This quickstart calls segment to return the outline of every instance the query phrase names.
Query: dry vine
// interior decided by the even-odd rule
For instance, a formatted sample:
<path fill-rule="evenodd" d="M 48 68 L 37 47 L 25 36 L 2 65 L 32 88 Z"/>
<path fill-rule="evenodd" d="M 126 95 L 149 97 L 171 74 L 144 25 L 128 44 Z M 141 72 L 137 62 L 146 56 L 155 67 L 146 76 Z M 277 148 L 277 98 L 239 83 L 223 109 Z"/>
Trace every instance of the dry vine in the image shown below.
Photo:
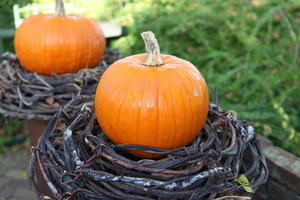
<path fill-rule="evenodd" d="M 117 48 L 113 50 L 106 49 L 104 57 L 97 67 L 80 70 L 80 72 L 61 75 L 44 76 L 29 72 L 21 66 L 15 54 L 9 53 L 3 54 L 0 58 L 4 60 L 0 66 L 0 113 L 6 116 L 28 119 L 45 120 L 50 120 L 54 114 L 58 111 L 60 106 L 66 105 L 74 96 L 83 95 L 93 95 L 101 76 L 108 66 L 122 57 Z"/>
<path fill-rule="evenodd" d="M 235 112 L 231 111 L 226 111 L 214 104 L 210 104 L 210 108 L 206 124 L 193 143 L 188 146 L 173 150 L 167 150 L 137 145 L 115 145 L 110 142 L 100 128 L 97 122 L 94 111 L 94 97 L 86 96 L 78 96 L 73 99 L 51 119 L 37 147 L 33 148 L 30 173 L 30 182 L 39 199 L 47 198 L 39 189 L 36 177 L 36 171 L 40 170 L 48 185 L 51 189 L 55 199 L 74 199 L 78 200 L 87 199 L 121 199 L 134 200 L 141 199 L 145 200 L 162 199 L 214 199 L 232 195 L 245 195 L 239 199 L 249 199 L 242 187 L 234 180 L 243 173 L 250 182 L 249 186 L 255 190 L 267 180 L 267 171 L 266 162 L 261 145 L 255 133 L 251 122 L 237 120 Z M 156 160 L 134 158 L 126 154 L 126 150 L 137 150 L 167 155 L 166 157 Z"/>

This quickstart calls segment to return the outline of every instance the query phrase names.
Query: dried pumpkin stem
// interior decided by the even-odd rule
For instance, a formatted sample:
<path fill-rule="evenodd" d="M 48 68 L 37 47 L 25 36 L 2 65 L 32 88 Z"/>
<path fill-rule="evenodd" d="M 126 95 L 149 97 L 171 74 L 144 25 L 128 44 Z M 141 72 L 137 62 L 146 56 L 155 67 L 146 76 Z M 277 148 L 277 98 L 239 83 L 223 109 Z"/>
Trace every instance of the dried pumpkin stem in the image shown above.
<path fill-rule="evenodd" d="M 152 67 L 156 66 L 163 65 L 163 61 L 160 55 L 160 50 L 159 45 L 157 41 L 153 32 L 149 31 L 147 32 L 143 32 L 141 35 L 145 43 L 146 49 L 146 59 L 143 63 L 143 65 L 148 66 L 152 66 Z"/>
<path fill-rule="evenodd" d="M 55 12 L 54 15 L 57 16 L 61 17 L 65 17 L 65 10 L 63 0 L 56 0 Z"/>

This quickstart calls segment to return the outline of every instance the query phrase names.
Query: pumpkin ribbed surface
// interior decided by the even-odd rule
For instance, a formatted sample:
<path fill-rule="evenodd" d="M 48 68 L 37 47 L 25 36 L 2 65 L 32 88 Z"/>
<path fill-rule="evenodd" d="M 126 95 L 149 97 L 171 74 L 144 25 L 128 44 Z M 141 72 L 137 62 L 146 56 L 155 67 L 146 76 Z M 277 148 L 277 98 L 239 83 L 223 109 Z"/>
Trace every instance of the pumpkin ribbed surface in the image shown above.
<path fill-rule="evenodd" d="M 45 75 L 51 75 L 53 71 L 58 74 L 71 73 L 87 67 L 95 67 L 100 61 L 105 52 L 106 42 L 103 33 L 99 26 L 93 21 L 83 16 L 77 15 L 70 15 L 62 17 L 49 14 L 38 14 L 25 19 L 16 32 L 14 43 L 17 56 L 22 66 L 26 68 L 29 71 Z"/>
<path fill-rule="evenodd" d="M 139 54 L 117 61 L 108 68 L 103 75 L 100 81 L 96 92 L 95 101 L 95 108 L 98 121 L 104 132 L 113 143 L 118 144 L 136 144 L 167 149 L 173 149 L 187 145 L 194 140 L 204 125 L 207 116 L 209 105 L 209 96 L 207 86 L 204 79 L 196 67 L 189 62 L 171 55 L 161 55 L 164 64 L 159 66 L 151 67 L 142 65 L 146 58 L 146 54 Z M 142 152 L 135 151 L 131 154 L 141 157 L 157 157 L 150 154 L 146 154 Z"/>

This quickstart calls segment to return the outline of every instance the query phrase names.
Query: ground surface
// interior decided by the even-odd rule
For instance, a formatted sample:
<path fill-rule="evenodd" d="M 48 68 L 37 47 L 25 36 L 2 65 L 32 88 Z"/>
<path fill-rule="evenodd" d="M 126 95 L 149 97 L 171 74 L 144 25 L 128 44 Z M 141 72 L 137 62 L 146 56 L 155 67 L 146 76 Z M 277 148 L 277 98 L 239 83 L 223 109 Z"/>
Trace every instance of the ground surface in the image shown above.
<path fill-rule="evenodd" d="M 32 200 L 37 199 L 36 195 L 32 190 L 29 183 L 28 178 L 29 166 L 30 154 L 29 150 L 22 150 L 24 151 L 17 153 L 19 154 L 14 154 L 9 152 L 5 154 L 0 154 L 0 200 Z"/>

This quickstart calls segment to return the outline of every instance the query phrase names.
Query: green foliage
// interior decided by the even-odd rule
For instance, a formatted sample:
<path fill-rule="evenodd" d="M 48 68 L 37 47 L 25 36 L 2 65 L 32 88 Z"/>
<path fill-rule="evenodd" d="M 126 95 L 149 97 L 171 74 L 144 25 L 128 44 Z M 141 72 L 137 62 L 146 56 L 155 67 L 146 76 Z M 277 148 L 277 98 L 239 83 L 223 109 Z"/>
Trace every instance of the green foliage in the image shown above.
<path fill-rule="evenodd" d="M 298 66 L 300 60 L 295 58 L 295 50 L 297 43 L 293 35 L 300 38 L 300 5 L 297 0 L 282 1 L 278 0 L 243 0 L 239 1 L 231 0 L 226 1 L 218 0 L 213 1 L 207 0 L 183 0 L 179 1 L 171 0 L 107 0 L 108 12 L 112 14 L 116 22 L 126 25 L 125 36 L 114 42 L 113 47 L 119 47 L 123 54 L 128 55 L 146 52 L 140 33 L 150 30 L 155 33 L 161 48 L 161 53 L 172 54 L 187 60 L 197 66 L 206 79 L 210 91 L 212 92 L 215 85 L 218 85 L 219 102 L 221 107 L 237 111 L 239 118 L 255 122 L 255 127 L 258 133 L 262 133 L 272 139 L 274 143 L 300 156 L 300 126 L 299 122 L 300 118 L 299 91 L 299 82 L 300 72 Z"/>
<path fill-rule="evenodd" d="M 10 119 L 5 119 L 1 114 L 0 117 L 0 153 L 5 152 L 8 150 L 7 147 L 8 146 L 19 143 L 21 143 L 27 139 L 25 138 L 27 138 L 25 134 L 27 131 L 25 130 L 27 126 L 26 127 L 26 123 L 24 123 L 24 120 L 12 118 Z M 14 146 L 11 150 L 15 151 L 15 150 L 19 148 L 18 146 Z"/>
<path fill-rule="evenodd" d="M 66 14 L 74 14 L 83 15 L 89 18 L 94 19 L 99 19 L 106 18 L 106 16 L 108 16 L 106 12 L 102 12 L 105 10 L 104 7 L 104 3 L 98 0 L 87 0 L 89 1 L 83 0 L 64 0 L 64 2 Z M 37 4 L 41 5 L 45 4 L 45 6 L 39 6 L 39 12 L 42 13 L 54 13 L 54 10 L 55 0 L 32 0 L 33 4 Z M 30 12 L 28 11 L 23 13 L 25 17 L 26 17 L 30 16 Z"/>
<path fill-rule="evenodd" d="M 2 0 L 0 3 L 0 29 L 10 28 L 14 28 L 15 27 L 14 23 L 13 6 L 14 4 L 18 4 L 21 6 L 28 4 L 32 0 Z M 4 52 L 7 51 L 14 52 L 13 41 L 13 37 L 9 38 L 4 38 L 3 40 Z"/>
<path fill-rule="evenodd" d="M 15 136 L 19 135 L 20 133 L 24 133 L 23 128 L 24 130 L 24 124 L 22 121 L 14 119 L 8 119 L 6 120 L 1 114 L 0 117 L 0 152 L 6 152 L 7 150 L 7 144 L 12 144 L 14 141 Z M 13 28 L 15 27 L 14 22 L 13 10 L 13 6 L 14 4 L 18 4 L 21 6 L 27 5 L 32 0 L 2 0 L 0 3 L 0 29 Z M 14 52 L 13 41 L 13 37 L 9 38 L 4 38 L 3 40 L 4 52 L 7 51 Z"/>
<path fill-rule="evenodd" d="M 14 140 L 14 137 L 22 132 L 23 134 L 23 131 L 22 131 L 24 127 L 23 123 L 19 120 L 13 119 L 8 119 L 6 120 L 1 114 L 0 116 L 0 152 L 4 152 L 8 151 L 6 145 L 10 143 Z M 14 22 L 13 10 L 13 6 L 14 4 L 18 4 L 22 7 L 32 1 L 28 0 L 2 0 L 0 3 L 0 29 L 13 28 L 15 27 Z M 4 52 L 7 51 L 14 52 L 13 41 L 13 37 L 9 38 L 4 38 L 3 40 Z"/>
<path fill-rule="evenodd" d="M 0 11 L 1 9 L 0 16 L 0 28 L 13 28 L 14 26 L 13 5 L 15 4 L 19 4 L 21 6 L 27 5 L 27 4 L 31 2 L 31 0 L 2 0 L 0 3 Z"/>

